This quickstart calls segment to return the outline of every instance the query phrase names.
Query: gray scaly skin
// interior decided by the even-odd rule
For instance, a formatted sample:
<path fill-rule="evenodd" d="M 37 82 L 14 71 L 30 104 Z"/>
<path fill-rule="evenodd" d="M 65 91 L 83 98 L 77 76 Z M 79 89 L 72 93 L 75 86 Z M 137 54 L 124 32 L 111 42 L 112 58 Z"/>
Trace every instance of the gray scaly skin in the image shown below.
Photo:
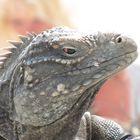
<path fill-rule="evenodd" d="M 16 47 L 5 48 L 3 53 L 0 56 L 0 66 L 1 64 L 0 74 L 0 135 L 7 140 L 119 140 L 124 136 L 128 136 L 121 127 L 117 124 L 115 122 L 85 113 L 88 109 L 96 94 L 105 81 L 121 70 L 125 68 L 135 60 L 137 55 L 137 46 L 133 40 L 119 34 L 107 33 L 87 34 L 89 33 L 80 33 L 76 31 L 65 28 L 54 28 L 47 31 L 45 31 L 37 35 L 35 34 L 29 34 L 26 36 L 19 36 L 22 42 L 10 42 Z"/>

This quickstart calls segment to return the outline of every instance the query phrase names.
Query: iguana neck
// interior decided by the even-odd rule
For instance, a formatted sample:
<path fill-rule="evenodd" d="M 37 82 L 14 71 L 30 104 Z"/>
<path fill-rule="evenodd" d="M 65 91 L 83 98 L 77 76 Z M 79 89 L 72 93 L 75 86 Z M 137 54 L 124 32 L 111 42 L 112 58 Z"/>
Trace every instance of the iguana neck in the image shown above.
<path fill-rule="evenodd" d="M 90 88 L 91 89 L 86 90 L 86 91 L 82 96 L 77 103 L 77 107 L 76 104 L 71 111 L 67 113 L 69 114 L 67 115 L 61 119 L 56 121 L 56 122 L 48 126 L 40 127 L 37 128 L 31 127 L 22 126 L 22 129 L 25 130 L 22 134 L 24 135 L 19 135 L 19 140 L 28 140 L 32 139 L 36 140 L 40 139 L 41 140 L 63 140 L 61 139 L 70 140 L 74 140 L 74 138 L 79 128 L 80 122 L 81 119 L 83 115 L 88 109 L 92 102 L 94 98 L 94 97 L 98 91 L 99 88 L 101 87 L 102 83 L 100 83 L 95 86 Z M 24 138 L 21 137 L 24 136 Z M 25 133 L 27 132 L 28 134 Z"/>

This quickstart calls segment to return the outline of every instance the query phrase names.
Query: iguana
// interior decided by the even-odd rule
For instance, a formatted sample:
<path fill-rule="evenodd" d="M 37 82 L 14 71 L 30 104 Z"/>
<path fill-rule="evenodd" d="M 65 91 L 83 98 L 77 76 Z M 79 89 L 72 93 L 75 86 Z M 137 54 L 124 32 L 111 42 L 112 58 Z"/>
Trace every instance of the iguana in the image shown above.
<path fill-rule="evenodd" d="M 14 46 L 12 47 L 2 49 L 0 56 L 0 125 L 0 131 L 1 139 L 12 140 L 116 140 L 125 139 L 130 136 L 115 122 L 98 117 L 86 112 L 98 91 L 105 81 L 121 70 L 125 68 L 136 59 L 137 53 L 137 46 L 133 40 L 120 34 L 108 33 L 83 33 L 71 29 L 60 27 L 56 27 L 49 30 L 41 32 L 40 34 L 31 33 L 26 36 L 19 36 L 22 42 L 10 42 Z"/>

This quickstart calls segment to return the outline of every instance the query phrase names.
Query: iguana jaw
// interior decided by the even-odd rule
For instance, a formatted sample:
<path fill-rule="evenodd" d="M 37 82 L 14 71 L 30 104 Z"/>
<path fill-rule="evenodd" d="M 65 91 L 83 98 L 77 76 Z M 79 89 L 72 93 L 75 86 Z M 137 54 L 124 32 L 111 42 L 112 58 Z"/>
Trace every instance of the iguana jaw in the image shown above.
<path fill-rule="evenodd" d="M 55 125 L 55 122 L 57 125 L 57 123 L 62 121 L 63 123 L 66 118 L 67 120 L 67 117 L 73 117 L 73 116 L 78 113 L 77 112 L 81 113 L 79 111 L 82 107 L 83 109 L 83 113 L 85 108 L 85 112 L 88 109 L 92 102 L 95 96 L 98 92 L 98 91 L 103 84 L 104 84 L 106 80 L 113 76 L 118 72 L 116 71 L 115 72 L 111 74 L 113 75 L 109 75 L 105 77 L 104 78 L 99 80 L 98 82 L 90 84 L 88 88 L 87 88 L 85 92 L 83 92 L 79 99 L 75 102 L 70 110 L 58 119 L 53 122 L 49 124 L 48 123 L 48 128 L 51 125 Z M 124 56 L 121 56 L 116 59 L 118 60 L 114 59 L 114 61 L 121 60 L 121 58 L 128 58 L 130 59 L 131 57 L 131 61 L 127 61 L 128 64 L 124 65 L 124 67 L 122 67 L 122 68 L 118 70 L 119 71 L 124 68 L 135 60 L 138 54 L 137 51 L 132 51 L 134 52 L 129 53 Z M 91 66 L 90 70 L 92 68 Z M 113 59 L 112 62 L 113 64 Z M 83 107 L 84 106 L 86 107 Z"/>

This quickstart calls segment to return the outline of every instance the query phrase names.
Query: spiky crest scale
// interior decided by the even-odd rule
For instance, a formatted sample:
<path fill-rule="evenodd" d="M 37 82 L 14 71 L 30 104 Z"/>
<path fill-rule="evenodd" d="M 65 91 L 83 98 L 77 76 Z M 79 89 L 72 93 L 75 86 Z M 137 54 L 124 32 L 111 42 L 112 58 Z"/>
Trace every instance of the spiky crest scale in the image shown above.
<path fill-rule="evenodd" d="M 18 47 L 22 45 L 22 42 L 10 40 L 8 40 L 9 43 L 16 47 Z"/>
<path fill-rule="evenodd" d="M 31 39 L 27 36 L 19 35 L 18 36 L 22 42 L 26 44 L 26 42 L 29 42 L 27 41 Z"/>
<path fill-rule="evenodd" d="M 12 61 L 13 63 L 25 47 L 27 47 L 32 40 L 36 37 L 36 34 L 34 33 L 28 33 L 27 36 L 19 35 L 19 37 L 21 41 L 13 41 L 9 40 L 8 42 L 14 46 L 5 47 L 1 48 L 0 51 L 0 76 L 3 72 L 3 70 L 4 72 L 11 63 L 12 65 Z"/>

